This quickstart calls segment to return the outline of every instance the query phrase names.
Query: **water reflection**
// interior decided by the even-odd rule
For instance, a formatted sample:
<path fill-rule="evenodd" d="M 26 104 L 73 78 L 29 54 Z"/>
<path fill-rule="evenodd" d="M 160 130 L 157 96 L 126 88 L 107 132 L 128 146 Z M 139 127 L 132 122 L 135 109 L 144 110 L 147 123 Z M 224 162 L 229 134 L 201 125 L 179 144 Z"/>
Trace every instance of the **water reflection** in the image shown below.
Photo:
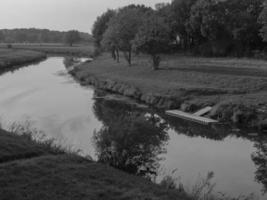
<path fill-rule="evenodd" d="M 252 182 L 254 177 L 256 177 L 256 181 L 263 185 L 266 193 L 267 183 L 267 145 L 263 145 L 267 140 L 241 131 L 237 132 L 229 127 L 218 126 L 208 127 L 173 118 L 160 113 L 156 113 L 152 110 L 143 109 L 135 107 L 119 102 L 101 99 L 96 99 L 94 106 L 94 112 L 96 116 L 103 124 L 102 129 L 94 134 L 94 142 L 97 153 L 97 157 L 99 161 L 133 174 L 148 176 L 161 177 L 160 171 L 162 166 L 171 162 L 171 167 L 167 166 L 166 170 L 172 170 L 177 169 L 188 176 L 187 170 L 183 167 L 187 165 L 192 174 L 196 172 L 204 172 L 205 166 L 212 167 L 205 170 L 214 170 L 215 174 L 215 179 L 218 184 L 229 184 L 229 177 L 235 177 L 236 179 L 233 184 L 229 186 L 229 191 L 234 191 L 232 195 L 245 194 L 251 191 L 260 191 L 260 187 L 257 188 Z M 253 165 L 244 167 L 244 163 L 251 159 L 250 154 L 246 157 L 243 157 L 244 152 L 249 152 L 253 153 L 252 158 L 256 167 L 255 175 L 251 177 L 251 173 L 247 173 L 250 169 L 253 171 Z M 245 182 L 249 180 L 255 188 L 250 190 L 248 185 Z M 219 191 L 224 192 L 224 187 L 219 187 Z M 249 144 L 255 144 L 252 149 Z M 190 163 L 197 166 L 188 166 Z M 94 95 L 99 96 L 98 91 Z M 175 157 L 168 157 L 173 154 Z M 230 167 L 235 165 L 235 169 Z M 180 141 L 174 141 L 179 138 Z M 193 150 L 196 147 L 198 151 Z M 227 180 L 223 180 L 225 176 Z M 264 198 L 264 193 L 261 199 Z M 243 182 L 246 184 L 239 184 Z M 175 158 L 177 161 L 172 160 Z"/>
<path fill-rule="evenodd" d="M 257 150 L 256 152 L 252 154 L 252 159 L 255 164 L 257 167 L 257 169 L 255 173 L 255 177 L 257 181 L 263 185 L 263 194 L 266 194 L 267 192 L 267 138 L 265 138 L 255 143 L 255 148 L 256 146 Z"/>
<path fill-rule="evenodd" d="M 56 138 L 61 144 L 74 147 L 83 150 L 84 155 L 95 155 L 95 148 L 98 154 L 94 158 L 112 165 L 116 167 L 135 174 L 147 176 L 155 175 L 158 171 L 158 167 L 163 168 L 168 172 L 177 169 L 176 174 L 184 184 L 190 187 L 195 184 L 198 176 L 205 177 L 208 171 L 213 171 L 218 190 L 230 195 L 235 196 L 252 192 L 260 194 L 263 185 L 266 192 L 266 148 L 264 144 L 267 140 L 248 131 L 242 133 L 220 127 L 208 127 L 168 117 L 152 110 L 148 110 L 141 106 L 132 107 L 120 102 L 105 101 L 100 99 L 93 99 L 95 90 L 90 87 L 80 87 L 67 72 L 76 65 L 74 60 L 65 58 L 53 57 L 37 65 L 21 68 L 14 73 L 3 74 L 0 78 L 0 107 L 2 119 L 8 123 L 21 120 L 28 116 L 35 122 L 37 128 L 44 131 L 49 136 Z M 67 71 L 63 63 L 70 67 Z M 266 195 L 259 199 L 266 200 Z M 91 139 L 94 138 L 93 145 Z M 158 173 L 158 177 L 162 175 Z"/>
<path fill-rule="evenodd" d="M 168 135 L 166 131 L 166 124 L 156 115 L 146 115 L 144 111 L 134 109 L 130 106 L 113 101 L 97 100 L 94 107 L 95 113 L 98 119 L 102 121 L 104 125 L 101 130 L 94 133 L 94 141 L 99 162 L 107 163 L 112 166 L 130 173 L 142 176 L 149 176 L 156 175 L 160 159 L 159 155 L 165 151 L 164 147 L 168 139 Z"/>
<path fill-rule="evenodd" d="M 182 120 L 162 114 L 161 116 L 167 121 L 168 121 L 169 126 L 173 129 L 178 133 L 185 134 L 190 137 L 200 137 L 215 140 L 221 141 L 222 140 L 229 136 L 232 133 L 226 127 L 222 126 L 204 126 L 196 123 L 192 123 L 188 121 Z"/>

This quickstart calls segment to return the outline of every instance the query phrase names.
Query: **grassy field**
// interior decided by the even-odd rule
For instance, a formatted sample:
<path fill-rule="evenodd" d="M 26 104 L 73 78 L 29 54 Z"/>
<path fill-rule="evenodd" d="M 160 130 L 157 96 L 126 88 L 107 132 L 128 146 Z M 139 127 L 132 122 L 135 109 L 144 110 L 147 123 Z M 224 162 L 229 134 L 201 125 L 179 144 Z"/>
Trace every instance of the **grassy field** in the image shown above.
<path fill-rule="evenodd" d="M 187 109 L 197 108 L 209 105 L 216 105 L 227 104 L 243 105 L 247 107 L 254 107 L 263 110 L 267 113 L 267 61 L 251 59 L 225 58 L 202 58 L 177 55 L 165 56 L 161 64 L 160 70 L 154 71 L 152 70 L 149 58 L 145 56 L 138 56 L 133 59 L 133 64 L 130 68 L 122 58 L 120 63 L 116 63 L 111 59 L 110 55 L 104 54 L 91 63 L 87 63 L 77 68 L 77 75 L 85 79 L 90 76 L 93 76 L 103 80 L 107 79 L 125 83 L 139 89 L 142 93 L 174 97 L 182 102 L 180 105 L 189 105 Z"/>
<path fill-rule="evenodd" d="M 33 62 L 39 61 L 47 57 L 46 56 L 44 53 L 42 53 L 33 51 L 25 50 L 6 49 L 0 49 L 0 72 L 2 72 L 8 70 L 12 67 L 14 67 L 26 64 Z"/>
<path fill-rule="evenodd" d="M 47 43 L 49 44 L 43 43 L 39 44 L 12 44 L 12 47 L 15 49 L 20 49 L 29 50 L 40 51 L 46 53 L 52 54 L 56 54 L 63 55 L 61 54 L 68 55 L 83 56 L 90 57 L 92 56 L 94 49 L 92 44 L 83 45 L 79 45 L 69 46 L 62 44 L 53 44 Z M 0 47 L 6 47 L 6 44 L 2 44 Z"/>
<path fill-rule="evenodd" d="M 60 199 L 69 200 L 80 200 L 84 199 L 97 200 L 105 199 L 124 200 L 128 199 L 133 200 L 157 199 L 164 200 L 184 200 L 188 199 L 184 193 L 181 193 L 177 190 L 170 190 L 154 184 L 147 180 L 136 176 L 130 175 L 102 164 L 99 164 L 73 154 L 65 153 L 46 144 L 38 143 L 30 139 L 29 135 L 20 136 L 0 130 L 0 200 L 48 200 L 46 199 L 55 200 Z"/>
<path fill-rule="evenodd" d="M 152 71 L 149 60 L 145 57 L 139 57 L 135 59 L 133 65 L 129 68 L 124 60 L 119 63 L 114 62 L 108 54 L 97 58 L 97 60 L 89 64 L 83 66 L 84 73 L 90 73 L 102 78 L 110 78 L 130 83 L 136 85 L 141 89 L 148 92 L 171 93 L 176 90 L 192 90 L 210 89 L 218 92 L 237 93 L 257 92 L 267 89 L 267 62 L 263 61 L 244 59 L 200 58 L 196 58 L 180 56 L 168 57 L 162 62 L 160 70 L 156 71 Z"/>
<path fill-rule="evenodd" d="M 55 154 L 62 154 L 63 152 L 64 151 L 55 148 L 51 148 L 51 143 L 39 143 L 32 140 L 30 136 L 25 135 L 21 135 L 11 134 L 10 133 L 0 129 L 0 163 L 3 163 L 12 161 L 20 159 L 28 159 L 34 157 L 50 154 L 54 155 Z"/>

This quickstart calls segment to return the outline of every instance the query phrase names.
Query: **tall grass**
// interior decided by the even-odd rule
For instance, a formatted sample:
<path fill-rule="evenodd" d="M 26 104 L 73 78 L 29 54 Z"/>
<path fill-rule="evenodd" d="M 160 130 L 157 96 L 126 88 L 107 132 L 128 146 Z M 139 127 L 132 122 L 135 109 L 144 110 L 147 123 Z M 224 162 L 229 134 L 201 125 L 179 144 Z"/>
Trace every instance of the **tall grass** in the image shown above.
<path fill-rule="evenodd" d="M 31 122 L 26 120 L 27 121 L 21 122 L 14 122 L 10 124 L 7 130 L 10 132 L 23 137 L 26 138 L 29 142 L 34 143 L 39 146 L 43 149 L 54 154 L 61 154 L 65 153 L 76 154 L 79 152 L 75 151 L 74 151 L 72 147 L 64 147 L 60 144 L 53 138 L 49 138 L 43 131 L 36 128 L 35 128 Z"/>
<path fill-rule="evenodd" d="M 214 177 L 214 173 L 212 172 L 208 172 L 206 176 L 204 177 L 199 176 L 195 184 L 191 187 L 186 187 L 180 182 L 178 178 L 175 178 L 175 176 L 172 176 L 174 172 L 172 172 L 171 175 L 166 175 L 160 183 L 160 185 L 168 189 L 177 189 L 181 192 L 183 192 L 187 194 L 192 200 L 258 200 L 258 198 L 252 193 L 249 195 L 240 195 L 236 197 L 231 197 L 221 192 L 216 192 L 216 184 L 212 181 Z"/>

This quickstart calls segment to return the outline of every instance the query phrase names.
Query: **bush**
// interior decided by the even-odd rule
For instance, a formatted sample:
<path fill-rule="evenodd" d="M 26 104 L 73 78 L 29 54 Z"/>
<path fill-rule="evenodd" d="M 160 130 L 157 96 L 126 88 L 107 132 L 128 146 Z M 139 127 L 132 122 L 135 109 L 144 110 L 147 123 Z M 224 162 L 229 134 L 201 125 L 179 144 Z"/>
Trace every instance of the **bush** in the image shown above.
<path fill-rule="evenodd" d="M 255 109 L 244 105 L 239 103 L 224 102 L 215 106 L 213 110 L 211 111 L 210 116 L 224 122 L 231 122 L 233 123 L 242 125 L 243 124 L 247 124 L 248 122 L 252 123 L 248 126 L 254 126 L 253 122 L 258 120 L 257 119 L 256 111 Z"/>

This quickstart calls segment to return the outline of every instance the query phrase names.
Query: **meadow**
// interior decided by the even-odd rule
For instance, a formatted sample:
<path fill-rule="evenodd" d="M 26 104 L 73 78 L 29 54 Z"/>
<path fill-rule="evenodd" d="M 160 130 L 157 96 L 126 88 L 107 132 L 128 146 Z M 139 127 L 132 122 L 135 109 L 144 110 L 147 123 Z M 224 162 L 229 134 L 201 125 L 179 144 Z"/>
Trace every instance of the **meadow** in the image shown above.
<path fill-rule="evenodd" d="M 92 44 L 76 44 L 72 46 L 70 46 L 60 43 L 16 43 L 12 44 L 12 49 L 30 50 L 43 52 L 49 54 L 69 55 L 80 56 L 91 57 L 94 49 Z M 6 44 L 1 44 L 0 47 L 5 47 L 8 45 Z"/>
<path fill-rule="evenodd" d="M 0 48 L 0 72 L 2 72 L 11 68 L 12 67 L 20 65 L 27 64 L 33 62 L 39 61 L 47 57 L 46 56 L 44 53 L 27 50 L 6 49 L 4 49 Z"/>
<path fill-rule="evenodd" d="M 221 109 L 219 105 L 234 105 L 238 107 L 243 107 L 259 109 L 266 113 L 267 99 L 267 62 L 264 60 L 259 60 L 247 58 L 214 58 L 196 57 L 180 55 L 168 55 L 163 57 L 159 70 L 154 71 L 151 67 L 151 63 L 149 57 L 141 55 L 134 57 L 132 66 L 129 66 L 123 59 L 118 63 L 112 60 L 110 54 L 104 54 L 91 63 L 87 63 L 82 65 L 76 69 L 77 73 L 75 73 L 78 78 L 84 80 L 85 85 L 87 77 L 95 77 L 100 80 L 110 80 L 122 83 L 138 89 L 141 94 L 145 94 L 157 96 L 166 96 L 175 99 L 178 103 L 175 108 L 181 108 L 188 111 L 194 111 L 202 107 L 210 105 L 218 108 L 213 111 L 214 115 L 218 115 L 217 110 Z M 230 122 L 232 116 L 228 117 Z"/>

